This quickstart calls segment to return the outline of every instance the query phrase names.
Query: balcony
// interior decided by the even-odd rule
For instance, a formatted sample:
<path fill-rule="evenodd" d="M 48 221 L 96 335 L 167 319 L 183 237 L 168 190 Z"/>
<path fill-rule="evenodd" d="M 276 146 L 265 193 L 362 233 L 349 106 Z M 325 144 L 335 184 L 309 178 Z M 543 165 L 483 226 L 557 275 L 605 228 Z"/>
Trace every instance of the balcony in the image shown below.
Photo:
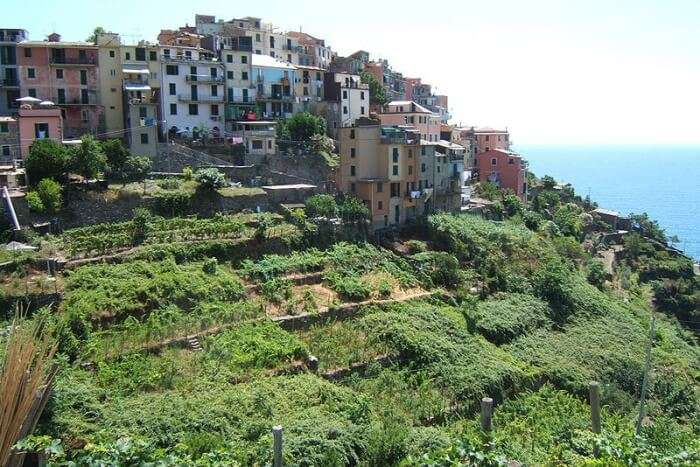
<path fill-rule="evenodd" d="M 145 105 L 156 105 L 159 103 L 158 99 L 154 97 L 150 98 L 143 97 L 141 98 L 132 98 L 128 99 L 129 106 L 130 105 L 138 106 Z"/>
<path fill-rule="evenodd" d="M 15 34 L 0 34 L 0 42 L 5 42 L 18 43 L 24 41 L 28 39 L 28 37 L 26 33 L 17 33 Z"/>
<path fill-rule="evenodd" d="M 178 99 L 180 102 L 197 103 L 224 103 L 224 99 L 223 96 L 194 96 L 183 94 L 178 94 Z"/>
<path fill-rule="evenodd" d="M 294 96 L 289 94 L 277 93 L 269 93 L 267 94 L 258 92 L 256 99 L 262 101 L 276 100 L 277 101 L 286 101 L 290 102 L 294 100 Z"/>
<path fill-rule="evenodd" d="M 383 144 L 408 145 L 416 145 L 420 144 L 420 138 L 412 135 L 402 135 L 382 135 L 380 138 L 380 142 Z"/>
<path fill-rule="evenodd" d="M 209 75 L 186 75 L 186 80 L 188 83 L 195 84 L 201 83 L 202 84 L 224 84 L 226 79 L 222 76 L 218 76 L 214 77 Z"/>
<path fill-rule="evenodd" d="M 0 87 L 19 87 L 19 83 L 18 79 L 14 78 L 9 79 L 5 78 L 7 79 L 0 80 Z"/>
<path fill-rule="evenodd" d="M 94 57 L 50 57 L 50 64 L 54 66 L 97 66 L 97 59 Z"/>

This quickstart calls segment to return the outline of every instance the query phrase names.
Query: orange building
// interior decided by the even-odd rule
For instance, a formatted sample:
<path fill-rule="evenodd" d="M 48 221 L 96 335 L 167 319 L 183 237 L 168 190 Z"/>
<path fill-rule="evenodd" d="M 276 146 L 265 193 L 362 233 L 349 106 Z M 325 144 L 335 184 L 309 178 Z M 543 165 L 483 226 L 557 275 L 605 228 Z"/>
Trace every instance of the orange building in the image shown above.
<path fill-rule="evenodd" d="M 27 157 L 32 143 L 38 139 L 52 139 L 62 143 L 64 137 L 63 130 L 63 122 L 61 109 L 53 106 L 41 107 L 33 107 L 27 104 L 23 104 L 18 111 L 18 120 L 20 144 L 20 154 L 23 159 Z"/>
<path fill-rule="evenodd" d="M 518 154 L 509 150 L 497 148 L 488 150 L 476 155 L 476 169 L 480 182 L 491 182 L 503 189 L 511 189 L 521 200 L 525 198 L 527 191 L 525 172 L 527 168 L 527 162 Z"/>
<path fill-rule="evenodd" d="M 412 101 L 393 101 L 383 106 L 382 112 L 377 116 L 380 118 L 382 125 L 409 125 L 415 128 L 420 134 L 421 139 L 431 142 L 436 142 L 440 140 L 441 121 L 439 116 L 433 113 L 424 107 Z"/>

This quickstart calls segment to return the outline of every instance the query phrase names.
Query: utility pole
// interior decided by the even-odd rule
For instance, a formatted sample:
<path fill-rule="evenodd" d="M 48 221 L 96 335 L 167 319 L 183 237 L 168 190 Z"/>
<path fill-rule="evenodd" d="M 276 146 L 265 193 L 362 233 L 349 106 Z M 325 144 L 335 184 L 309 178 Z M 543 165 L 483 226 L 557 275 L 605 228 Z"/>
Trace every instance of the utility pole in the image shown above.
<path fill-rule="evenodd" d="M 645 415 L 645 400 L 651 366 L 651 354 L 655 331 L 655 316 L 652 310 L 652 317 L 650 327 L 650 333 L 646 351 L 646 355 L 645 368 L 642 383 L 638 416 L 635 431 L 637 436 L 640 435 L 643 419 Z"/>

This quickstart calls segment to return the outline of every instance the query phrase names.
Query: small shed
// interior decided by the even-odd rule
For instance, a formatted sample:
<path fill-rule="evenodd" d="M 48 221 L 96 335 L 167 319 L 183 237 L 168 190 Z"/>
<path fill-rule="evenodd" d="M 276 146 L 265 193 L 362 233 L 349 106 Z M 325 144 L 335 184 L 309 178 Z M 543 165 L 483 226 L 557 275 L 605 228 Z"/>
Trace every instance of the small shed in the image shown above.
<path fill-rule="evenodd" d="M 609 225 L 615 230 L 631 230 L 631 221 L 629 217 L 622 215 L 617 211 L 601 208 L 596 208 L 593 212 L 604 222 Z"/>

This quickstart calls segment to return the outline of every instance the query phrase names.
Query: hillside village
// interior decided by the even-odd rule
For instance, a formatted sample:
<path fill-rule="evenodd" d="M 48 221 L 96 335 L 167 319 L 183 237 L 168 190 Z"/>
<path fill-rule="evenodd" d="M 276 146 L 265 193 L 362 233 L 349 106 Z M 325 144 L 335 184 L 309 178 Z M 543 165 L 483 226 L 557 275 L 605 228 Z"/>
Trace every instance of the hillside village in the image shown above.
<path fill-rule="evenodd" d="M 298 31 L 285 32 L 253 16 L 228 20 L 197 14 L 193 24 L 161 30 L 156 41 L 128 45 L 119 34 L 98 28 L 87 42 L 66 42 L 56 33 L 39 42 L 20 29 L 0 29 L 0 174 L 5 212 L 0 253 L 0 361 L 4 361 L 0 405 L 8 408 L 0 439 L 0 464 L 15 465 L 511 465 L 698 465 L 700 461 L 700 281 L 692 263 L 647 214 L 623 214 L 605 209 L 549 176 L 529 172 L 526 159 L 513 151 L 509 130 L 452 124 L 448 96 L 435 94 L 420 78 L 409 78 L 364 50 L 340 57 L 325 40 Z"/>

